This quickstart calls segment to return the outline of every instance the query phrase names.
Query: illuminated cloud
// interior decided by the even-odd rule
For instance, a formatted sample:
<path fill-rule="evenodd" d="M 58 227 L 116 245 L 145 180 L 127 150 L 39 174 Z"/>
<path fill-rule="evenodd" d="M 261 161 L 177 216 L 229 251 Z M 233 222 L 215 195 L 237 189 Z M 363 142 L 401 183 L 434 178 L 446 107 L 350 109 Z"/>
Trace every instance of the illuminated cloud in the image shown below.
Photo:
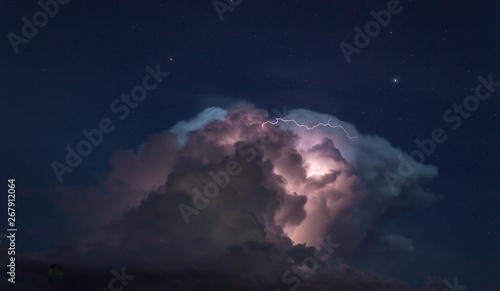
<path fill-rule="evenodd" d="M 61 260 L 71 265 L 78 256 L 78 267 L 91 265 L 102 268 L 119 263 L 144 273 L 152 272 L 159 276 L 156 280 L 170 286 L 190 286 L 202 276 L 204 285 L 230 289 L 243 281 L 248 288 L 290 288 L 293 284 L 282 282 L 282 273 L 320 247 L 318 239 L 328 237 L 340 244 L 339 254 L 362 253 L 374 256 L 389 253 L 401 256 L 413 251 L 411 240 L 398 233 L 393 227 L 395 220 L 403 214 L 421 208 L 437 200 L 436 195 L 423 190 L 421 185 L 437 175 L 437 168 L 419 164 L 403 188 L 395 192 L 391 192 L 383 175 L 386 170 L 397 171 L 399 155 L 407 156 L 383 138 L 359 133 L 354 126 L 330 116 L 302 109 L 289 111 L 282 119 L 295 119 L 297 123 L 311 125 L 328 122 L 344 128 L 323 126 L 310 130 L 285 122 L 262 124 L 269 120 L 267 112 L 244 102 L 226 108 L 209 108 L 187 122 L 179 122 L 168 131 L 148 138 L 139 154 L 131 150 L 116 152 L 111 159 L 113 170 L 90 188 L 60 187 L 53 195 L 54 203 L 89 229 L 89 233 L 80 239 L 74 252 L 59 253 Z M 343 263 L 326 264 L 307 279 L 300 282 L 303 290 L 325 290 L 334 286 L 348 290 L 359 290 L 373 286 L 387 290 L 407 290 L 408 286 L 401 282 L 369 277 Z M 226 170 L 228 163 L 236 163 L 242 171 L 232 176 L 225 187 L 220 186 L 216 197 L 206 198 L 208 205 L 199 209 L 193 203 L 197 189 L 202 192 L 206 184 L 215 181 L 213 176 Z M 179 208 L 180 203 L 197 209 L 197 214 L 190 214 L 188 226 Z M 357 139 L 351 140 L 342 128 Z M 225 283 L 213 283 L 225 277 Z"/>
<path fill-rule="evenodd" d="M 224 109 L 213 107 L 207 108 L 196 116 L 188 121 L 180 121 L 175 124 L 169 131 L 173 133 L 177 136 L 179 144 L 184 145 L 187 140 L 187 135 L 191 132 L 199 129 L 203 127 L 209 123 L 216 120 L 223 120 L 227 113 Z"/>

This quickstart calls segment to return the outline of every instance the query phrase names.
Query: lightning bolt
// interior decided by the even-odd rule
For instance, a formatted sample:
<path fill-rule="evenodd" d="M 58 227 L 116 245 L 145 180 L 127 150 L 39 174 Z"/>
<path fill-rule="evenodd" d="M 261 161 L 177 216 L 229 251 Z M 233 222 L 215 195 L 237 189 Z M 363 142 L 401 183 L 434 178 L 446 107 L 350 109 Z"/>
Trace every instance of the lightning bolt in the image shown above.
<path fill-rule="evenodd" d="M 275 125 L 280 121 L 285 122 L 292 122 L 299 127 L 304 128 L 308 129 L 306 130 L 311 130 L 316 128 L 320 126 L 327 126 L 331 128 L 341 128 L 345 133 L 349 139 L 354 139 L 359 137 L 354 137 L 350 135 L 346 129 L 341 125 L 331 125 L 330 122 L 332 120 L 333 116 L 333 114 L 328 121 L 327 123 L 319 123 L 311 127 L 308 126 L 304 124 L 300 124 L 298 123 L 294 120 L 286 120 L 282 118 L 276 118 L 276 122 L 268 121 L 262 123 L 262 127 L 266 124 L 270 124 Z"/>

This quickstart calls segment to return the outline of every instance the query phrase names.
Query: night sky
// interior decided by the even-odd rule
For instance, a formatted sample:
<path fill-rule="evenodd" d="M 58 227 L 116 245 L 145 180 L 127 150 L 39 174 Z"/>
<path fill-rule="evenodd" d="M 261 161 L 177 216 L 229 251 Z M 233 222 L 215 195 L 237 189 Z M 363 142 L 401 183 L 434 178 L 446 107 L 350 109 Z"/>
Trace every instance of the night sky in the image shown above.
<path fill-rule="evenodd" d="M 2 268 L 0 290 L 47 290 L 49 267 L 56 264 L 64 268 L 64 277 L 50 279 L 50 290 L 427 290 L 500 290 L 499 173 L 500 48 L 499 1 L 394 1 L 259 1 L 237 0 L 172 1 L 160 0 L 130 1 L 0 1 L 1 43 L 0 90 L 3 197 L 0 232 Z M 15 179 L 15 202 L 7 212 L 9 179 Z M 8 213 L 14 211 L 16 232 L 8 231 Z M 15 257 L 15 274 L 6 266 Z"/>

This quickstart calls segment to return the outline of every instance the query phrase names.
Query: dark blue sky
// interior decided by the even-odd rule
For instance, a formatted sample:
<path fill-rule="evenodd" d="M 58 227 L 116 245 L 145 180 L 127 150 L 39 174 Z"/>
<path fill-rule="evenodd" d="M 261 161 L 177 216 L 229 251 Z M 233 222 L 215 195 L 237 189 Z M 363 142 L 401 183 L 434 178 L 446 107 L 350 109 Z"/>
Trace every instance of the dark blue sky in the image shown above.
<path fill-rule="evenodd" d="M 335 116 L 341 120 L 355 124 L 360 133 L 384 137 L 395 147 L 409 153 L 417 148 L 413 140 L 430 138 L 434 128 L 442 128 L 448 137 L 424 163 L 438 166 L 439 176 L 423 186 L 444 198 L 429 207 L 401 216 L 395 226 L 399 232 L 412 240 L 414 251 L 394 267 L 378 272 L 377 268 L 364 263 L 360 254 L 346 255 L 346 262 L 362 271 L 380 273 L 383 279 L 396 278 L 410 284 L 416 290 L 425 284 L 425 274 L 451 279 L 456 277 L 471 290 L 493 290 L 499 286 L 495 271 L 499 269 L 500 256 L 496 248 L 500 242 L 498 227 L 500 222 L 498 190 L 500 186 L 499 131 L 500 87 L 486 100 L 480 101 L 477 109 L 454 131 L 443 119 L 443 113 L 464 101 L 480 83 L 478 76 L 500 81 L 500 30 L 498 23 L 500 4 L 495 1 L 400 1 L 403 8 L 379 34 L 348 63 L 339 47 L 343 41 L 354 46 L 355 26 L 362 27 L 373 18 L 369 11 L 387 9 L 387 1 L 264 1 L 243 1 L 220 20 L 211 1 L 105 1 L 95 2 L 73 0 L 62 6 L 27 44 L 20 44 L 16 54 L 7 36 L 11 32 L 21 35 L 22 17 L 31 18 L 40 8 L 36 1 L 0 2 L 1 24 L 0 107 L 2 111 L 2 178 L 16 177 L 18 189 L 17 204 L 19 257 L 24 254 L 27 263 L 34 252 L 48 252 L 76 240 L 85 231 L 79 222 L 67 217 L 48 197 L 60 184 L 51 166 L 52 161 L 64 161 L 66 144 L 75 145 L 84 138 L 81 130 L 97 128 L 102 118 L 113 118 L 116 127 L 71 174 L 65 174 L 63 185 L 81 187 L 92 185 L 111 169 L 110 156 L 118 149 L 137 149 L 150 136 L 167 130 L 178 121 L 188 119 L 210 106 L 226 107 L 236 100 L 245 100 L 262 109 L 302 108 Z M 125 120 L 118 121 L 110 109 L 112 102 L 142 82 L 147 66 L 157 66 L 170 73 Z"/>

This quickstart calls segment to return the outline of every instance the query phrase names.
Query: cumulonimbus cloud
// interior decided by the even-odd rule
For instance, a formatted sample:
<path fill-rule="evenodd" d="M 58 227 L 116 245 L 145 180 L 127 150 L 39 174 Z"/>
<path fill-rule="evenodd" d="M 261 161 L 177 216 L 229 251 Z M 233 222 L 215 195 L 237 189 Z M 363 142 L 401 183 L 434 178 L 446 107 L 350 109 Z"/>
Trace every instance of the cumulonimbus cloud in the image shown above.
<path fill-rule="evenodd" d="M 58 254 L 61 260 L 73 265 L 75 256 L 79 258 L 77 265 L 102 267 L 119 264 L 134 266 L 138 273 L 151 274 L 148 285 L 155 280 L 164 285 L 193 288 L 198 284 L 231 288 L 243 282 L 249 289 L 265 287 L 292 288 L 293 284 L 284 284 L 282 276 L 283 272 L 319 248 L 318 238 L 328 237 L 341 245 L 340 252 L 387 253 L 403 255 L 413 250 L 411 239 L 397 233 L 393 226 L 396 219 L 403 214 L 429 205 L 438 199 L 437 195 L 425 191 L 421 185 L 437 176 L 437 168 L 429 165 L 415 165 L 415 171 L 397 191 L 391 191 L 384 176 L 385 171 L 397 171 L 400 162 L 398 156 L 408 156 L 381 137 L 359 133 L 354 126 L 330 116 L 303 109 L 290 111 L 282 119 L 309 125 L 328 122 L 344 127 L 319 126 L 311 130 L 290 122 L 264 123 L 269 120 L 268 113 L 249 104 L 240 103 L 227 108 L 209 108 L 188 122 L 180 122 L 170 129 L 147 139 L 139 153 L 131 150 L 116 152 L 111 159 L 113 170 L 91 187 L 83 189 L 67 186 L 58 188 L 52 195 L 54 203 L 89 230 L 72 253 Z M 350 290 L 359 290 L 372 285 L 387 290 L 406 290 L 409 286 L 396 280 L 388 281 L 365 275 L 344 263 L 323 264 L 321 269 L 300 283 L 304 290 L 330 290 L 334 286 Z M 210 204 L 198 209 L 195 201 L 209 181 L 217 184 L 214 177 L 223 177 L 229 163 L 238 166 L 238 174 L 230 175 L 225 187 L 219 186 L 217 197 L 205 198 Z M 189 226 L 179 207 L 180 203 L 198 210 L 189 216 Z M 351 139 L 342 128 L 357 139 Z M 219 279 L 226 278 L 224 285 Z"/>

